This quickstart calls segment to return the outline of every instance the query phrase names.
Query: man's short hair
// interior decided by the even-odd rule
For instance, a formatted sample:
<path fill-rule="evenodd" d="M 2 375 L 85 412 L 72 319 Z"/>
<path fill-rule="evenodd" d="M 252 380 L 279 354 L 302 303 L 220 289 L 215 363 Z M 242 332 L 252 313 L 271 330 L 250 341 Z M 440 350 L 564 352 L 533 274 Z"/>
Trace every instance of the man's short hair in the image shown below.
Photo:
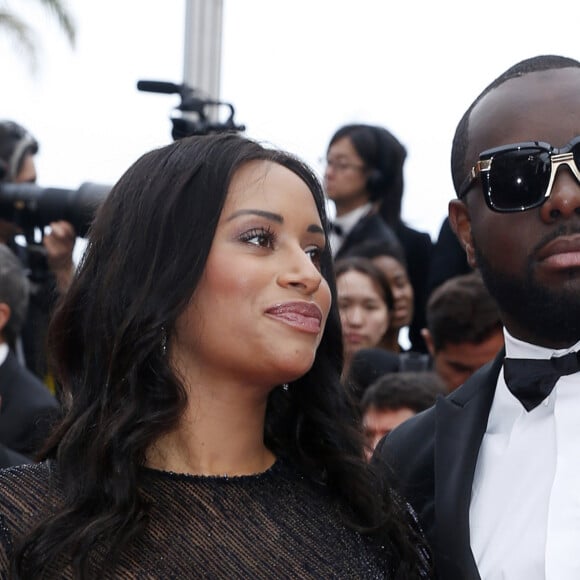
<path fill-rule="evenodd" d="M 533 57 L 521 61 L 512 66 L 493 81 L 480 93 L 468 108 L 459 122 L 453 140 L 451 158 L 451 172 L 455 191 L 459 193 L 461 185 L 467 175 L 466 160 L 465 156 L 469 143 L 469 122 L 472 111 L 487 94 L 507 81 L 530 73 L 571 67 L 580 68 L 580 62 L 574 59 L 557 55 L 548 54 Z"/>
<path fill-rule="evenodd" d="M 478 271 L 467 274 L 453 277 L 434 290 L 428 301 L 426 313 L 427 326 L 432 338 L 435 351 L 439 351 L 450 343 L 456 344 L 468 342 L 477 344 L 487 339 L 495 332 L 502 329 L 502 323 L 497 305 L 484 284 Z"/>
<path fill-rule="evenodd" d="M 409 408 L 418 413 L 432 406 L 435 402 L 438 395 L 446 395 L 446 390 L 440 378 L 436 373 L 429 371 L 419 371 L 417 372 L 399 372 L 384 374 L 372 383 L 365 392 L 361 400 L 360 409 L 362 416 L 371 406 L 380 410 L 390 409 L 395 410 L 403 408 Z"/>
<path fill-rule="evenodd" d="M 11 250 L 4 244 L 0 244 L 0 303 L 5 303 L 10 307 L 11 313 L 10 317 L 2 331 L 3 336 L 10 348 L 14 349 L 17 337 L 19 336 L 26 316 L 29 298 L 29 282 L 19 260 Z"/>

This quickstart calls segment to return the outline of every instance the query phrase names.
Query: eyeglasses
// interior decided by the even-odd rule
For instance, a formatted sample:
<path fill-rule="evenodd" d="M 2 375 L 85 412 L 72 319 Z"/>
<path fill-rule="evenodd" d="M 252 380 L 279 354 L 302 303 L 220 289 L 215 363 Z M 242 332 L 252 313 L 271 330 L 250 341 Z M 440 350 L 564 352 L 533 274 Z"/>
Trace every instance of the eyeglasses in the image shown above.
<path fill-rule="evenodd" d="M 504 213 L 524 211 L 541 206 L 550 196 L 558 169 L 565 164 L 580 184 L 580 135 L 567 145 L 558 149 L 545 142 L 527 142 L 503 146 L 487 150 L 480 154 L 479 160 L 471 170 L 468 176 L 459 189 L 458 196 L 460 200 L 469 192 L 478 176 L 481 180 L 485 201 L 491 210 Z"/>
<path fill-rule="evenodd" d="M 345 161 L 341 160 L 336 160 L 321 158 L 320 161 L 323 165 L 336 171 L 341 172 L 346 171 L 350 169 L 363 170 L 366 166 L 359 164 L 349 163 Z"/>

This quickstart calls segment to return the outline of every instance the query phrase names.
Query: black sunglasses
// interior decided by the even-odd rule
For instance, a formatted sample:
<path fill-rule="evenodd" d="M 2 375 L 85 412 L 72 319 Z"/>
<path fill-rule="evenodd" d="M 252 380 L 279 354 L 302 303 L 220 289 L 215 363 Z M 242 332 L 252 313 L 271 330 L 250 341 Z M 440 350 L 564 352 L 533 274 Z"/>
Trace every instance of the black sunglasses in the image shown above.
<path fill-rule="evenodd" d="M 491 210 L 504 213 L 525 211 L 542 205 L 550 195 L 559 166 L 566 165 L 580 184 L 580 135 L 567 145 L 558 149 L 545 142 L 527 142 L 508 145 L 487 150 L 480 154 L 479 160 L 471 170 L 468 176 L 459 189 L 458 198 L 462 199 L 471 189 L 478 176 L 480 176 L 485 200 Z"/>

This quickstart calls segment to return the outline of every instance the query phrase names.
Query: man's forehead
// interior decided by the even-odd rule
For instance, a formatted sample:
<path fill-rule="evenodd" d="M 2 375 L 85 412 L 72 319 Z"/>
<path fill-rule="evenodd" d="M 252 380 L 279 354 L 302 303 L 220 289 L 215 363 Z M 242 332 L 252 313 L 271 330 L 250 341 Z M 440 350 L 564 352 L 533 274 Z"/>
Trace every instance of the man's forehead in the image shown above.
<path fill-rule="evenodd" d="M 467 164 L 473 164 L 481 152 L 490 148 L 508 144 L 526 141 L 546 141 L 558 147 L 567 144 L 571 139 L 580 134 L 580 68 L 565 68 L 534 72 L 508 80 L 485 95 L 473 110 L 469 122 L 469 144 L 466 158 Z"/>

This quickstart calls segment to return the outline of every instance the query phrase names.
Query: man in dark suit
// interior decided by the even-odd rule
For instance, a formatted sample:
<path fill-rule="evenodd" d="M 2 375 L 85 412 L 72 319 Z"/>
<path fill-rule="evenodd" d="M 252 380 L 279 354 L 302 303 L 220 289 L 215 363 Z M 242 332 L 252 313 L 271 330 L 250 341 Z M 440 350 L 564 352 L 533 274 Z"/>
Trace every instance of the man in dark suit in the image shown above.
<path fill-rule="evenodd" d="M 15 346 L 25 317 L 28 300 L 28 281 L 18 259 L 7 246 L 0 244 L 0 446 L 8 447 L 8 453 L 2 453 L 10 462 L 16 458 L 9 453 L 10 450 L 32 457 L 42 444 L 48 433 L 51 425 L 58 413 L 59 405 L 42 382 L 19 362 L 15 354 Z"/>
<path fill-rule="evenodd" d="M 440 398 L 434 407 L 408 420 L 379 443 L 374 459 L 391 464 L 385 472 L 415 508 L 433 549 L 439 580 L 467 580 L 580 579 L 580 370 L 580 62 L 560 56 L 541 56 L 519 62 L 491 83 L 471 105 L 457 127 L 452 150 L 452 175 L 459 200 L 450 201 L 449 218 L 472 267 L 480 269 L 486 285 L 498 304 L 504 327 L 505 351 L 446 398 Z"/>

